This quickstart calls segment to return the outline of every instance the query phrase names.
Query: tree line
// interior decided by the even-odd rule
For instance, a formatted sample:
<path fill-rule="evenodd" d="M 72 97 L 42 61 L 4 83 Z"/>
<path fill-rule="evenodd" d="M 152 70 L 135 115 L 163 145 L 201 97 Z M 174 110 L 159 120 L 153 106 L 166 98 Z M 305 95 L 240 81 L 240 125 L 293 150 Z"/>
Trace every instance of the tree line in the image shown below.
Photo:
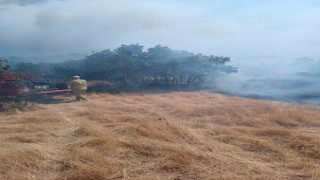
<path fill-rule="evenodd" d="M 70 80 L 71 76 L 78 75 L 87 80 L 92 80 L 107 81 L 117 85 L 132 86 L 177 86 L 201 84 L 208 80 L 219 77 L 224 74 L 233 73 L 237 73 L 237 68 L 227 64 L 231 61 L 229 57 L 222 57 L 210 55 L 196 54 L 186 51 L 181 51 L 173 50 L 167 47 L 159 45 L 148 49 L 144 52 L 144 47 L 138 44 L 131 45 L 123 45 L 113 50 L 104 50 L 100 52 L 96 52 L 81 60 L 71 60 L 61 63 L 20 63 L 11 68 L 17 73 L 32 73 L 39 79 L 61 80 L 65 81 Z M 0 73 L 1 69 L 1 62 L 0 67 Z"/>

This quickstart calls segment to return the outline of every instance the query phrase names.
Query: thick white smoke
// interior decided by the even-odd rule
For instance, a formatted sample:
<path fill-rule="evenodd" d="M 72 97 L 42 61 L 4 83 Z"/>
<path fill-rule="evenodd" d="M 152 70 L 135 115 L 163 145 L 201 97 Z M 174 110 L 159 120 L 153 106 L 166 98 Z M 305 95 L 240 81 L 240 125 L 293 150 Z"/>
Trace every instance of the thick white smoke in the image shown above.
<path fill-rule="evenodd" d="M 239 68 L 239 72 L 236 74 L 227 75 L 222 78 L 217 79 L 214 85 L 214 89 L 217 91 L 230 94 L 239 95 L 256 98 L 263 98 L 281 100 L 292 102 L 313 103 L 320 104 L 320 61 L 307 58 L 300 58 L 296 59 L 279 57 L 254 57 L 252 58 L 234 58 L 233 61 Z"/>

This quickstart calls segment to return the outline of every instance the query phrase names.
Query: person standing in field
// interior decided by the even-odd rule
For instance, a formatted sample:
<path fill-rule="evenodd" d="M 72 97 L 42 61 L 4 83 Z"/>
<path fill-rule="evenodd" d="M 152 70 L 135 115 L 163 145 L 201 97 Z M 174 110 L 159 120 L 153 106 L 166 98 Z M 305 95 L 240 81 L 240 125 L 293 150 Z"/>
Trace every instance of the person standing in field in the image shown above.
<path fill-rule="evenodd" d="M 86 100 L 85 94 L 87 89 L 87 81 L 79 78 L 81 77 L 79 76 L 73 76 L 72 81 L 71 80 L 70 84 L 72 91 L 76 96 L 76 100 L 78 101 L 82 100 Z"/>

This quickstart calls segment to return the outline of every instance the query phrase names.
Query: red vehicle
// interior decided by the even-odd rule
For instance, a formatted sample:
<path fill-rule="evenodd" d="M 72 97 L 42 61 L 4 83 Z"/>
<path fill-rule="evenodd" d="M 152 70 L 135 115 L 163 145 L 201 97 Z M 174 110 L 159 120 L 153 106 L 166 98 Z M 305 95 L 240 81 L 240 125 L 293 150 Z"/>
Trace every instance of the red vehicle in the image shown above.
<path fill-rule="evenodd" d="M 72 91 L 68 87 L 67 83 L 54 83 L 47 81 L 36 81 L 35 77 L 31 74 L 0 74 L 0 96 L 15 97 L 27 97 L 33 95 L 44 95 L 48 94 L 67 93 Z"/>

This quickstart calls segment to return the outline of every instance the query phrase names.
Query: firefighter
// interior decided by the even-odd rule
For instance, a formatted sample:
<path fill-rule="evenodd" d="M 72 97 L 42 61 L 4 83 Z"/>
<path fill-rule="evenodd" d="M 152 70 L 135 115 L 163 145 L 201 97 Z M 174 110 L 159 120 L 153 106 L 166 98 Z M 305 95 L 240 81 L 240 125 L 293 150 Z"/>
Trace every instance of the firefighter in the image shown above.
<path fill-rule="evenodd" d="M 87 89 L 87 81 L 79 78 L 81 77 L 79 76 L 73 76 L 72 81 L 70 83 L 71 88 L 73 92 L 76 96 L 76 100 L 78 101 L 82 100 L 86 100 L 85 93 Z"/>

